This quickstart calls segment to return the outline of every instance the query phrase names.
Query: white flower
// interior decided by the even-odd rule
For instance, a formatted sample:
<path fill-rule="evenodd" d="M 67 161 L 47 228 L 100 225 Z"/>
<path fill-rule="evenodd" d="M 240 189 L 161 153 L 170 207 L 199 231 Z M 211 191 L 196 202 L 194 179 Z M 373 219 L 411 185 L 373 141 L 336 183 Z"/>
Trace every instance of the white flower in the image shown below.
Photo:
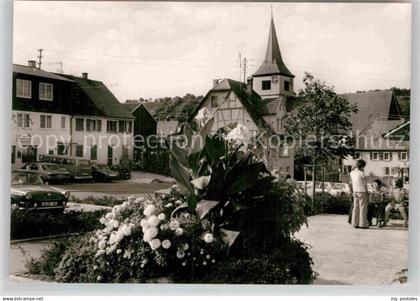
<path fill-rule="evenodd" d="M 228 133 L 226 137 L 226 140 L 233 141 L 239 144 L 242 144 L 247 145 L 249 142 L 251 138 L 251 134 L 249 130 L 244 126 L 241 124 L 237 124 L 237 126 Z"/>
<path fill-rule="evenodd" d="M 115 233 L 112 233 L 110 236 L 108 243 L 110 245 L 117 243 L 117 237 Z"/>
<path fill-rule="evenodd" d="M 182 266 L 186 266 L 186 262 L 182 262 Z"/>
<path fill-rule="evenodd" d="M 147 221 L 149 225 L 155 227 L 159 224 L 159 220 L 157 216 L 155 215 L 151 215 L 148 219 Z"/>
<path fill-rule="evenodd" d="M 176 205 L 180 205 L 184 202 L 181 200 L 176 200 L 175 203 Z"/>
<path fill-rule="evenodd" d="M 172 220 L 169 224 L 169 228 L 174 231 L 178 228 L 179 228 L 180 224 L 177 220 Z"/>
<path fill-rule="evenodd" d="M 146 206 L 143 212 L 144 215 L 148 217 L 154 213 L 156 209 L 156 207 L 154 205 L 150 204 Z"/>
<path fill-rule="evenodd" d="M 205 237 L 203 238 L 206 243 L 212 243 L 214 239 L 213 234 L 209 233 L 207 233 L 203 236 Z"/>
<path fill-rule="evenodd" d="M 168 229 L 169 228 L 168 224 L 164 223 L 166 224 L 162 224 L 160 227 L 161 230 L 164 231 Z"/>
<path fill-rule="evenodd" d="M 147 220 L 146 219 L 142 219 L 140 222 L 141 227 L 143 228 L 147 228 L 149 225 Z"/>
<path fill-rule="evenodd" d="M 173 207 L 173 204 L 172 203 L 168 203 L 164 206 L 167 208 L 169 208 Z"/>
<path fill-rule="evenodd" d="M 124 259 L 129 258 L 127 259 L 131 258 L 131 252 L 127 250 L 126 249 L 123 255 L 123 256 Z"/>
<path fill-rule="evenodd" d="M 117 220 L 113 220 L 112 223 L 112 224 L 114 228 L 118 228 L 119 226 L 119 222 Z"/>
<path fill-rule="evenodd" d="M 97 264 L 96 266 L 95 264 L 93 267 L 94 270 L 97 270 L 98 268 Z"/>
<path fill-rule="evenodd" d="M 105 252 L 105 250 L 99 250 L 96 254 L 95 256 L 97 257 L 103 255 Z"/>
<path fill-rule="evenodd" d="M 162 247 L 165 249 L 169 249 L 171 245 L 171 242 L 170 241 L 166 239 L 167 240 L 162 241 Z"/>
<path fill-rule="evenodd" d="M 158 239 L 153 239 L 149 244 L 152 250 L 154 250 L 158 249 L 161 245 L 161 241 Z"/>
<path fill-rule="evenodd" d="M 116 234 L 116 238 L 118 242 L 121 241 L 124 237 L 124 235 L 122 231 L 120 230 L 118 230 Z"/>
<path fill-rule="evenodd" d="M 214 259 L 213 258 L 211 262 L 214 263 L 217 261 Z"/>
<path fill-rule="evenodd" d="M 190 244 L 186 243 L 184 245 L 183 243 L 182 249 L 185 251 L 189 249 L 189 245 Z"/>
<path fill-rule="evenodd" d="M 161 221 L 165 220 L 166 217 L 164 213 L 162 213 L 158 215 L 158 219 Z"/>
<path fill-rule="evenodd" d="M 177 258 L 181 259 L 185 256 L 185 252 L 182 250 L 178 250 L 176 254 Z"/>
<path fill-rule="evenodd" d="M 108 212 L 105 216 L 106 219 L 109 220 L 113 218 L 114 218 L 114 214 L 112 212 Z"/>
<path fill-rule="evenodd" d="M 130 236 L 132 231 L 130 226 L 124 225 L 120 228 L 120 230 L 123 234 L 125 236 Z"/>
<path fill-rule="evenodd" d="M 100 221 L 101 224 L 105 224 L 106 222 L 106 221 L 105 217 L 101 217 L 99 221 Z"/>
<path fill-rule="evenodd" d="M 157 228 L 155 227 L 150 227 L 148 228 L 147 228 L 143 236 L 143 240 L 146 242 L 150 242 L 151 240 L 157 236 L 158 232 Z"/>
<path fill-rule="evenodd" d="M 144 197 L 140 197 L 135 199 L 135 203 L 139 203 L 144 202 L 145 198 Z"/>
<path fill-rule="evenodd" d="M 117 249 L 116 253 L 118 254 L 122 253 L 122 250 L 121 249 Z"/>
<path fill-rule="evenodd" d="M 212 257 L 209 255 L 210 254 L 206 255 L 206 259 L 210 259 Z"/>
<path fill-rule="evenodd" d="M 175 235 L 178 236 L 179 236 L 183 235 L 184 232 L 182 228 L 177 228 L 175 231 Z"/>
<path fill-rule="evenodd" d="M 102 277 L 101 276 L 97 276 L 96 280 L 97 278 L 97 281 L 101 281 L 102 279 Z"/>
<path fill-rule="evenodd" d="M 104 250 L 106 246 L 106 244 L 105 240 L 101 240 L 98 244 L 98 248 L 102 250 Z"/>
<path fill-rule="evenodd" d="M 207 264 L 206 260 L 205 262 L 204 260 L 202 264 L 204 265 L 202 266 L 204 266 L 208 265 Z"/>

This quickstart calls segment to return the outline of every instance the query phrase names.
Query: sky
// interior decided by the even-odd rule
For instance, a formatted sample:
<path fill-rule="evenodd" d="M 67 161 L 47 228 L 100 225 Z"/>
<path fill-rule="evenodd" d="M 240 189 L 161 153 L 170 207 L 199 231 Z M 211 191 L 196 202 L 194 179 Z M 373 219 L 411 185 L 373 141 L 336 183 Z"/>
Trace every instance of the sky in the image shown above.
<path fill-rule="evenodd" d="M 212 87 L 213 78 L 225 78 L 240 79 L 239 54 L 248 61 L 246 76 L 252 75 L 263 61 L 268 37 L 271 8 L 276 28 L 281 52 L 287 67 L 295 76 L 295 91 L 301 88 L 304 72 L 310 72 L 316 77 L 335 87 L 336 92 L 343 93 L 361 90 L 386 89 L 394 86 L 404 88 L 410 88 L 411 10 L 411 4 L 404 3 L 221 3 L 187 2 L 58 2 L 14 1 L 14 63 L 26 65 L 28 60 L 37 58 L 39 48 L 43 48 L 42 69 L 60 73 L 60 61 L 64 73 L 78 75 L 87 71 L 89 78 L 103 81 L 119 100 L 173 96 L 182 96 L 188 93 L 203 95 Z"/>

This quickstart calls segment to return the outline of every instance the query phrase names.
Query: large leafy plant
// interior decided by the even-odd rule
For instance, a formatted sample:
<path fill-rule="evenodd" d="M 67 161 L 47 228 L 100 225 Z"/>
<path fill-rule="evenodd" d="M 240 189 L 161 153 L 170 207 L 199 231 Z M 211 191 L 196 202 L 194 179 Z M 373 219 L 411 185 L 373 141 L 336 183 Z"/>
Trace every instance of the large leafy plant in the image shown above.
<path fill-rule="evenodd" d="M 177 144 L 172 144 L 170 167 L 181 191 L 186 197 L 187 202 L 184 207 L 197 214 L 198 218 L 208 221 L 212 224 L 215 232 L 221 232 L 230 246 L 234 245 L 243 252 L 247 249 L 255 249 L 256 243 L 263 248 L 268 241 L 274 242 L 277 238 L 286 236 L 300 228 L 301 224 L 305 222 L 303 214 L 303 205 L 294 194 L 295 189 L 292 184 L 277 181 L 267 169 L 265 163 L 248 151 L 246 147 L 247 141 L 243 141 L 240 131 L 244 126 L 238 125 L 231 132 L 236 131 L 237 135 L 230 135 L 227 129 L 222 129 L 211 135 L 213 118 L 204 122 L 194 131 L 189 126 L 185 126 L 181 146 Z"/>

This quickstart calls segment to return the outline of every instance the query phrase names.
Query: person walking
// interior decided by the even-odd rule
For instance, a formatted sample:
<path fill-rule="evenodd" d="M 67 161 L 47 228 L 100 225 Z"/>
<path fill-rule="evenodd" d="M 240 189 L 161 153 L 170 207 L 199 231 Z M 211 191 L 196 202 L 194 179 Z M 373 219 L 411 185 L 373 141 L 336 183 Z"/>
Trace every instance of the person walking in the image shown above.
<path fill-rule="evenodd" d="M 366 180 L 364 173 L 364 169 L 367 163 L 361 159 L 356 162 L 356 168 L 351 171 L 350 175 L 351 181 L 351 185 L 353 196 L 353 208 L 352 212 L 351 225 L 355 228 L 359 228 L 368 229 L 368 221 L 367 217 L 368 207 L 368 192 Z"/>

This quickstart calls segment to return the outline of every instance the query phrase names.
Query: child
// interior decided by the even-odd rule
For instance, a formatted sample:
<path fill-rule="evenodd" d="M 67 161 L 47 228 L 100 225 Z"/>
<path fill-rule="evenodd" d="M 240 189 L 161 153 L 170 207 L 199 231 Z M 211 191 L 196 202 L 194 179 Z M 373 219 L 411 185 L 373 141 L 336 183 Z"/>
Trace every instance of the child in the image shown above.
<path fill-rule="evenodd" d="M 408 219 L 407 215 L 405 211 L 405 206 L 408 202 L 407 198 L 407 194 L 403 187 L 403 182 L 402 178 L 399 178 L 395 183 L 395 188 L 393 192 L 393 200 L 386 206 L 385 211 L 385 218 L 384 225 L 385 227 L 387 223 L 389 218 L 389 214 L 391 210 L 391 209 L 395 209 L 399 210 L 404 220 L 404 227 L 408 227 Z"/>
<path fill-rule="evenodd" d="M 373 182 L 373 191 L 369 194 L 368 213 L 368 220 L 370 227 L 372 224 L 373 217 L 376 217 L 376 226 L 380 227 L 383 226 L 382 223 L 384 219 L 385 201 L 385 194 L 383 190 L 383 186 L 384 186 L 381 180 L 377 179 Z"/>

